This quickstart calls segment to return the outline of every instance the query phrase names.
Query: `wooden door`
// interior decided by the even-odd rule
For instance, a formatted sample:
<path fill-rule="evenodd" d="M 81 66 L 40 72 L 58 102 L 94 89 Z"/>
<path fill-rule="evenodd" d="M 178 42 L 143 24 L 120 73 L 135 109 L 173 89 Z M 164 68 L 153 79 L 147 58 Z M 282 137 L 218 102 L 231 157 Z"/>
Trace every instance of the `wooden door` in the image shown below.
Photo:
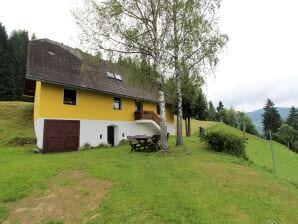
<path fill-rule="evenodd" d="M 80 121 L 64 120 L 45 120 L 44 123 L 44 133 L 43 148 L 43 152 L 58 152 L 73 151 L 78 150 L 79 146 L 80 128 Z"/>
<path fill-rule="evenodd" d="M 114 127 L 112 126 L 108 126 L 108 131 L 107 129 L 108 134 L 107 132 L 108 139 L 107 139 L 109 144 L 112 146 L 114 146 Z"/>

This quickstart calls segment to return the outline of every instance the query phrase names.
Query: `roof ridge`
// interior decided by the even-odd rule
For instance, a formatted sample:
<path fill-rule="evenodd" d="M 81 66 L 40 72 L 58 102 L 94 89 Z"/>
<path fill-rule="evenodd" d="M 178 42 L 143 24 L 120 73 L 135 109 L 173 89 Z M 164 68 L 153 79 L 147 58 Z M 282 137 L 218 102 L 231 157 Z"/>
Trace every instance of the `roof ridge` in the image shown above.
<path fill-rule="evenodd" d="M 62 48 L 67 51 L 81 60 L 83 59 L 83 58 L 79 50 L 76 49 L 64 44 L 61 41 L 61 43 L 51 40 L 47 38 L 40 38 L 42 39 L 31 40 L 34 41 L 45 41 Z"/>

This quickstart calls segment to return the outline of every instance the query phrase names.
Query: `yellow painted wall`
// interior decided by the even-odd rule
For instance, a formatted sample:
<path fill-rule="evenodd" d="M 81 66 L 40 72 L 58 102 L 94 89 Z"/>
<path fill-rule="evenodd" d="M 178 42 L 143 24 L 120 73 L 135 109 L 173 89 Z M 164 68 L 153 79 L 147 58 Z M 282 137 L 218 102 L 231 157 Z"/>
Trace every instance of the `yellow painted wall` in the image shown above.
<path fill-rule="evenodd" d="M 167 106 L 166 107 L 166 117 L 167 123 L 174 123 L 174 116 L 171 111 L 171 107 Z"/>
<path fill-rule="evenodd" d="M 40 81 L 36 81 L 35 97 L 34 100 L 34 113 L 33 118 L 34 116 L 34 121 L 36 121 L 37 120 L 39 116 L 40 106 L 40 99 L 41 87 L 41 83 Z"/>
<path fill-rule="evenodd" d="M 157 106 L 156 105 L 158 104 L 149 102 L 144 102 L 143 105 L 143 110 L 146 111 L 152 111 L 156 113 L 158 112 L 155 110 L 157 110 Z"/>
<path fill-rule="evenodd" d="M 36 111 L 34 111 L 34 119 L 37 119 L 38 117 L 47 118 L 76 119 L 105 120 L 134 121 L 135 100 L 121 97 L 122 103 L 122 110 L 113 110 L 113 96 L 111 95 L 100 94 L 95 92 L 83 90 L 77 90 L 77 105 L 67 105 L 63 104 L 64 88 L 60 86 L 44 83 L 37 82 L 36 87 L 36 100 L 35 104 Z M 144 102 L 143 106 L 144 110 L 156 111 L 156 104 L 154 103 Z M 174 122 L 171 113 L 167 111 L 167 122 Z"/>

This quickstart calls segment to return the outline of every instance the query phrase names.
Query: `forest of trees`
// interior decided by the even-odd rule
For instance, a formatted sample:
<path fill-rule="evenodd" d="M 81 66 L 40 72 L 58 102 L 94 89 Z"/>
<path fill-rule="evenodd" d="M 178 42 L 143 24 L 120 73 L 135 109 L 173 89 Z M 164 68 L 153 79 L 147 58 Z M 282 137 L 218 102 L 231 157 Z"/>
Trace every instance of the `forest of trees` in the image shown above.
<path fill-rule="evenodd" d="M 14 31 L 8 36 L 5 26 L 0 22 L 0 100 L 21 100 L 24 93 L 25 79 L 26 71 L 27 55 L 28 45 L 29 41 L 28 32 L 24 30 L 20 30 Z M 34 34 L 32 37 L 35 38 Z"/>
<path fill-rule="evenodd" d="M 270 136 L 269 133 L 272 132 L 272 138 L 277 141 L 283 144 L 287 145 L 288 148 L 294 151 L 298 152 L 298 109 L 292 106 L 289 112 L 288 116 L 286 120 L 282 120 L 281 116 L 278 111 L 273 102 L 268 98 L 264 107 L 264 112 L 262 116 L 263 120 L 262 119 L 264 133 L 264 137 L 268 140 Z"/>

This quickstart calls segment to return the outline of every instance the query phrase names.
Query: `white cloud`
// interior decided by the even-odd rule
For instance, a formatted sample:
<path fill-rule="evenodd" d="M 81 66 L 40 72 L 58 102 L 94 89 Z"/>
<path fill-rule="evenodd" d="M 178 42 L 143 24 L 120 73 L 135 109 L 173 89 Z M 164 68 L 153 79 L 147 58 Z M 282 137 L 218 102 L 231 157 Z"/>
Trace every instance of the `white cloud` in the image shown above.
<path fill-rule="evenodd" d="M 16 0 L 11 0 L 7 1 L 1 0 L 0 15 L 0 21 L 6 28 L 9 33 L 13 30 L 18 29 L 23 29 L 28 30 L 30 34 L 35 33 L 38 38 L 48 38 L 59 42 L 63 42 L 68 44 L 73 45 L 77 43 L 76 26 L 71 14 L 71 10 L 75 7 L 77 1 L 71 0 L 28 0 L 24 1 Z"/>
<path fill-rule="evenodd" d="M 216 103 L 221 99 L 227 107 L 233 105 L 235 108 L 248 111 L 262 107 L 268 97 L 272 99 L 277 106 L 285 106 L 298 105 L 298 92 L 295 87 L 298 86 L 298 65 L 297 61 L 298 47 L 298 31 L 295 27 L 298 20 L 298 14 L 295 12 L 298 7 L 298 2 L 294 0 L 249 0 L 245 1 L 229 0 L 223 0 L 220 24 L 222 31 L 228 34 L 230 39 L 226 52 L 223 56 L 219 67 L 216 74 L 216 80 L 209 78 L 207 94 L 210 100 L 212 100 Z"/>

